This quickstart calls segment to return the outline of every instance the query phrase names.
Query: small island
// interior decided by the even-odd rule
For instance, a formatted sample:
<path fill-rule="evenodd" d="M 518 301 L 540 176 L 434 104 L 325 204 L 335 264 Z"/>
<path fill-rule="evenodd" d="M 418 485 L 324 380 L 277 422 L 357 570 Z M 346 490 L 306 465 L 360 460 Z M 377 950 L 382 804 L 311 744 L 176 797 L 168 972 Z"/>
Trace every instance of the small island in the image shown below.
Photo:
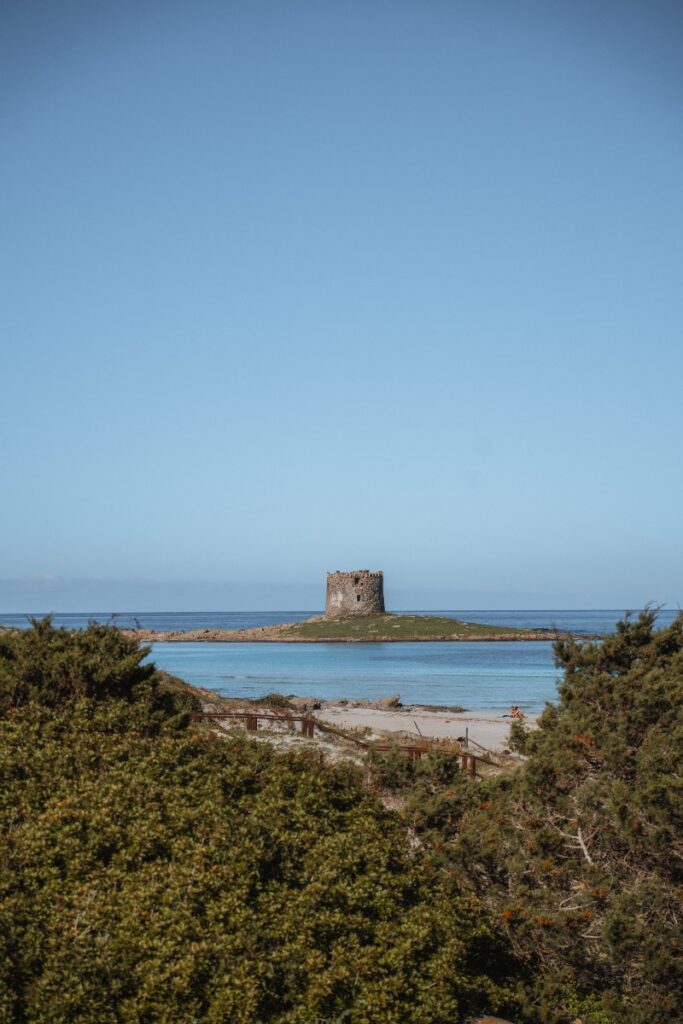
<path fill-rule="evenodd" d="M 340 642 L 351 643 L 487 641 L 548 641 L 567 635 L 552 629 L 528 629 L 473 623 L 442 615 L 390 613 L 385 610 L 382 572 L 357 571 L 327 573 L 327 593 L 325 614 L 299 622 L 235 630 L 205 628 L 189 631 L 125 630 L 127 634 L 143 642 L 174 642 L 327 643 Z"/>
<path fill-rule="evenodd" d="M 546 641 L 558 639 L 568 634 L 549 629 L 523 629 L 467 622 L 444 616 L 395 614 L 387 612 L 370 616 L 328 619 L 324 616 L 317 616 L 301 622 L 252 628 L 241 630 L 229 630 L 206 628 L 188 631 L 123 630 L 127 635 L 143 642 L 167 642 L 332 643 L 450 641 Z"/>

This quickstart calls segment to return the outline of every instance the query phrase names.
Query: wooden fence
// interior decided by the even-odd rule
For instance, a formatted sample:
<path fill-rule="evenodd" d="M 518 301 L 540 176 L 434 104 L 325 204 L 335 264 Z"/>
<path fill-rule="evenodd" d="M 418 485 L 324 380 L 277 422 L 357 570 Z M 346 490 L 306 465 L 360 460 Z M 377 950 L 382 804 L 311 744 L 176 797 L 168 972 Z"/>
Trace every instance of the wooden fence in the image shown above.
<path fill-rule="evenodd" d="M 300 724 L 300 732 L 303 737 L 314 738 L 316 729 L 323 734 L 328 734 L 353 743 L 367 751 L 389 751 L 398 749 L 413 760 L 418 761 L 431 750 L 436 749 L 452 756 L 460 756 L 460 770 L 474 779 L 477 775 L 478 762 L 495 766 L 495 762 L 479 754 L 473 754 L 470 750 L 445 751 L 440 747 L 431 747 L 427 744 L 413 744 L 379 743 L 366 741 L 337 729 L 309 715 L 276 714 L 271 711 L 228 711 L 194 712 L 191 717 L 196 721 L 208 719 L 233 719 L 244 721 L 248 732 L 257 732 L 260 721 L 275 722 L 295 729 L 296 724 Z"/>

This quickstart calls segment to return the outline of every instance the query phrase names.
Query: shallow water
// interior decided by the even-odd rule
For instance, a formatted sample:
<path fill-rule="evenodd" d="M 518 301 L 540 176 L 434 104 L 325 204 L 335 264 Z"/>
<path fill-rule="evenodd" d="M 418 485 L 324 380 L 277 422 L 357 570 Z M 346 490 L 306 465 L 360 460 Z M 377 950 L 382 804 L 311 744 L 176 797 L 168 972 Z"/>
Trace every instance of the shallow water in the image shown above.
<path fill-rule="evenodd" d="M 550 643 L 506 642 L 350 644 L 247 644 L 192 643 L 154 644 L 152 656 L 158 665 L 192 683 L 212 689 L 223 694 L 254 698 L 270 692 L 334 699 L 376 699 L 398 692 L 403 703 L 458 705 L 469 708 L 507 709 L 513 702 L 528 711 L 542 710 L 545 701 L 556 697 L 556 675 Z"/>
<path fill-rule="evenodd" d="M 361 644 L 154 644 L 153 656 L 159 665 L 187 680 L 228 695 L 258 697 L 270 692 L 335 699 L 375 699 L 397 692 L 404 703 L 456 705 L 474 709 L 507 710 L 512 703 L 527 711 L 539 711 L 557 696 L 558 671 L 555 666 L 551 642 L 486 642 Z M 578 611 L 461 611 L 445 613 L 471 621 L 521 627 L 556 626 L 561 629 L 600 635 L 613 630 L 623 611 Z M 292 613 L 240 614 L 240 627 L 295 620 Z M 676 612 L 661 611 L 660 624 L 672 621 Z M 305 618 L 308 613 L 299 613 L 295 619 Z"/>
<path fill-rule="evenodd" d="M 374 699 L 398 692 L 404 703 L 458 705 L 473 709 L 505 710 L 513 703 L 528 711 L 541 711 L 546 701 L 556 700 L 557 673 L 550 642 L 487 642 L 358 644 L 239 644 L 197 643 L 154 644 L 152 656 L 159 666 L 190 682 L 230 695 L 256 697 L 272 692 L 335 699 Z M 471 621 L 518 627 L 551 627 L 588 634 L 602 634 L 612 631 L 624 611 L 478 611 L 464 610 L 439 613 Z M 115 617 L 120 626 L 138 625 L 149 629 L 241 628 L 304 620 L 314 612 L 127 613 Z M 109 613 L 55 614 L 55 624 L 82 629 L 90 620 L 110 621 Z M 1 624 L 26 626 L 26 615 L 0 615 Z M 658 614 L 661 626 L 671 622 L 677 613 L 668 609 Z"/>

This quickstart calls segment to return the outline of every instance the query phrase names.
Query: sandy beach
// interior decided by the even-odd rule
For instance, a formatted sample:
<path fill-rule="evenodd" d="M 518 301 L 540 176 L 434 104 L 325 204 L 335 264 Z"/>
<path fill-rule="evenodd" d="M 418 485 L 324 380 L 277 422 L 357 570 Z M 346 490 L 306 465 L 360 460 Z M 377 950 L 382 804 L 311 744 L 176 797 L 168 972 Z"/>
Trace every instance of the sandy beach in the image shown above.
<path fill-rule="evenodd" d="M 376 734 L 392 733 L 409 734 L 415 737 L 446 739 L 459 739 L 468 736 L 469 740 L 487 749 L 499 751 L 507 748 L 511 719 L 499 713 L 488 710 L 469 710 L 464 712 L 432 711 L 417 706 L 394 709 L 382 709 L 362 707 L 351 707 L 341 704 L 327 703 L 314 713 L 314 717 L 342 729 L 369 728 Z M 539 716 L 535 713 L 525 716 L 526 725 L 534 726 Z"/>

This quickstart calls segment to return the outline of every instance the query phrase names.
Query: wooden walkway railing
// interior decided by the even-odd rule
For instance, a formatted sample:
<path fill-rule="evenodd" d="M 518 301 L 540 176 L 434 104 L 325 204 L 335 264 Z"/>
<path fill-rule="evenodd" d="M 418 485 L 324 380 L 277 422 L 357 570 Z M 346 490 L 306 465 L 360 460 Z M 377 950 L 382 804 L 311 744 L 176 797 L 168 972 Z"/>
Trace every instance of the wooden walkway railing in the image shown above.
<path fill-rule="evenodd" d="M 258 730 L 259 721 L 277 722 L 282 725 L 294 727 L 296 722 L 301 724 L 300 732 L 303 737 L 313 738 L 316 729 L 325 734 L 330 734 L 353 743 L 367 751 L 389 751 L 397 749 L 404 753 L 413 760 L 418 761 L 431 750 L 438 749 L 452 756 L 459 756 L 461 771 L 473 778 L 476 778 L 478 762 L 495 766 L 495 762 L 485 757 L 467 750 L 445 751 L 438 747 L 431 747 L 427 744 L 400 744 L 368 742 L 337 729 L 309 715 L 276 714 L 271 711 L 253 711 L 227 711 L 193 712 L 192 717 L 195 721 L 210 719 L 235 719 L 244 721 L 247 731 L 254 732 Z"/>

